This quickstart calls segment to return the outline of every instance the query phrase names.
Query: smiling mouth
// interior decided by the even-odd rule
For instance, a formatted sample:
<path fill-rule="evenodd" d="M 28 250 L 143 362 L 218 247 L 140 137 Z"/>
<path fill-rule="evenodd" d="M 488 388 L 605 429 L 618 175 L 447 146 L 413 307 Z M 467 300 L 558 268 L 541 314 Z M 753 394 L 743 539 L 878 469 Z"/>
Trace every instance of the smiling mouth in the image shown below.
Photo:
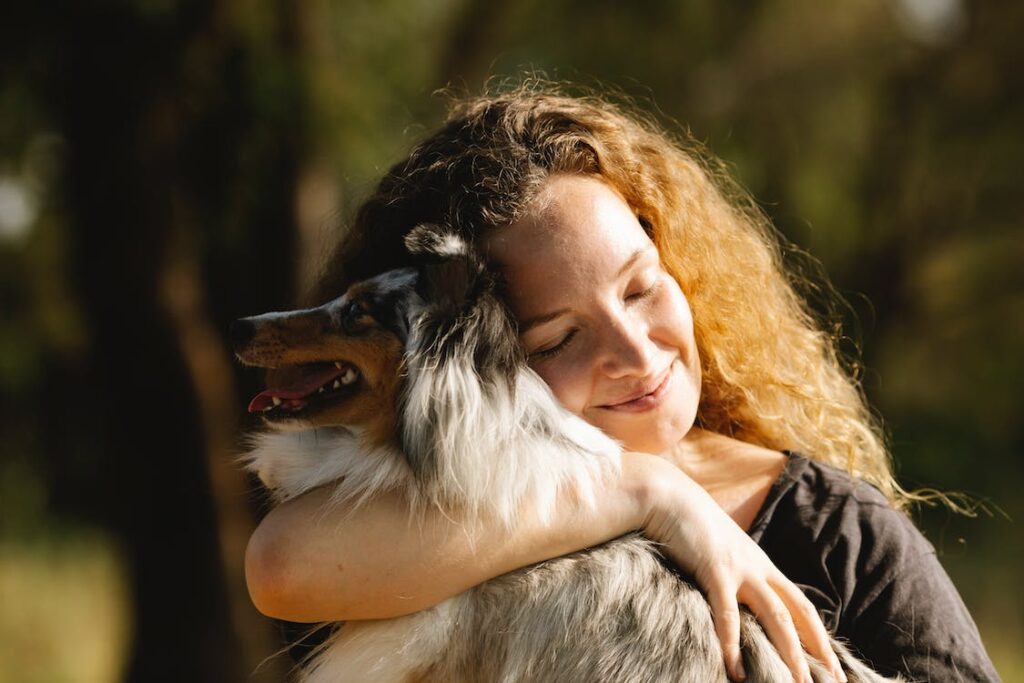
<path fill-rule="evenodd" d="M 248 412 L 258 414 L 266 420 L 291 419 L 306 417 L 338 404 L 356 394 L 363 376 L 356 365 L 343 361 L 334 361 L 293 366 L 287 370 L 287 377 L 281 386 L 267 389 L 255 396 L 249 403 Z"/>
<path fill-rule="evenodd" d="M 654 388 L 647 392 L 640 394 L 628 399 L 614 403 L 606 404 L 599 407 L 610 410 L 636 410 L 649 408 L 654 406 L 666 392 L 667 388 L 671 382 L 673 368 L 675 363 L 673 362 L 664 372 L 660 380 Z"/>

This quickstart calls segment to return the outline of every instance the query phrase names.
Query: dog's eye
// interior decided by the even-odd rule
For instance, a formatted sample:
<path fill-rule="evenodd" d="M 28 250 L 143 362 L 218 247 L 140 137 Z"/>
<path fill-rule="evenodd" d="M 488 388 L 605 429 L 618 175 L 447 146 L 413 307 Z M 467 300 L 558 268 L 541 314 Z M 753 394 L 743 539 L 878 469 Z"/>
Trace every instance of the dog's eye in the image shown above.
<path fill-rule="evenodd" d="M 367 307 L 361 302 L 357 300 L 353 300 L 346 303 L 341 310 L 340 317 L 340 323 L 343 329 L 349 334 L 358 334 L 365 330 L 368 325 L 372 325 L 372 317 Z"/>
<path fill-rule="evenodd" d="M 344 312 L 344 316 L 347 321 L 355 321 L 370 314 L 361 302 L 357 300 L 354 300 L 349 302 Z"/>

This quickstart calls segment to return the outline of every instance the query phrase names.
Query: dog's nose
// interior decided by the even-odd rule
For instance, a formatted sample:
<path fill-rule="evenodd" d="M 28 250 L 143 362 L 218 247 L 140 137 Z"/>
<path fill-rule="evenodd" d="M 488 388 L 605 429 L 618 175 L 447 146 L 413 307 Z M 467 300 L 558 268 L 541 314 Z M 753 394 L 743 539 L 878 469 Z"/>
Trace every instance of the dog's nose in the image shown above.
<path fill-rule="evenodd" d="M 233 348 L 236 352 L 244 348 L 252 339 L 256 331 L 256 326 L 248 317 L 234 321 L 229 328 L 229 337 Z"/>

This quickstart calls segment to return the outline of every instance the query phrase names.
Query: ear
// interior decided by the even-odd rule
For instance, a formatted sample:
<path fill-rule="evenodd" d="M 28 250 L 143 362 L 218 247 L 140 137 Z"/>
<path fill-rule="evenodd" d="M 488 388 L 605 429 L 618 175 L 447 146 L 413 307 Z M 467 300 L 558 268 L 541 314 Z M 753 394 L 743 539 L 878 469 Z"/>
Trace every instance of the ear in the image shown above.
<path fill-rule="evenodd" d="M 419 263 L 420 276 L 417 285 L 418 292 L 425 301 L 449 313 L 456 313 L 466 305 L 473 293 L 482 267 L 467 241 L 454 231 L 434 224 L 420 224 L 407 233 L 405 240 L 406 247 Z"/>
<path fill-rule="evenodd" d="M 407 233 L 404 239 L 405 245 L 409 253 L 426 261 L 444 260 L 469 257 L 470 249 L 465 239 L 453 231 L 434 224 L 425 223 L 417 226 Z"/>

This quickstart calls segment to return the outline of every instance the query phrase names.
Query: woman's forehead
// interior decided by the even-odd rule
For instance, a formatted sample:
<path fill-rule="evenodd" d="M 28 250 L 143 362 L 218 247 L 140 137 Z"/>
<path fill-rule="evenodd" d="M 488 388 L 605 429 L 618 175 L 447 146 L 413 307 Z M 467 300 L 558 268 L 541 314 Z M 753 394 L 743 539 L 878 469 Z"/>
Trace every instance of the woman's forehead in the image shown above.
<path fill-rule="evenodd" d="M 556 176 L 550 180 L 540 195 L 544 200 L 538 210 L 530 211 L 517 222 L 494 230 L 485 244 L 489 259 L 502 272 L 514 304 L 520 296 L 547 298 L 558 295 L 561 288 L 586 286 L 617 278 L 623 268 L 640 255 L 652 249 L 653 245 L 634 214 L 619 194 L 603 182 L 587 176 Z"/>
<path fill-rule="evenodd" d="M 532 256 L 543 256 L 552 251 L 578 251 L 595 246 L 610 249 L 621 248 L 631 252 L 639 245 L 651 243 L 633 212 L 615 189 L 595 177 L 574 175 L 555 175 L 548 180 L 527 212 L 517 222 L 493 229 L 485 242 L 489 257 L 500 266 Z"/>

